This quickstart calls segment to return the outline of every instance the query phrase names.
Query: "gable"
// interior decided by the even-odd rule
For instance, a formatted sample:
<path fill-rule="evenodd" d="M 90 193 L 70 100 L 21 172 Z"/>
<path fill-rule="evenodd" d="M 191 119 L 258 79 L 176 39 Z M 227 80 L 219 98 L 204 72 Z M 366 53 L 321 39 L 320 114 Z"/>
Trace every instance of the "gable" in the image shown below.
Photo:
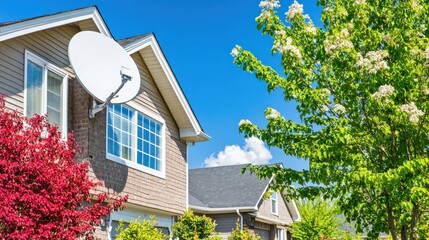
<path fill-rule="evenodd" d="M 187 142 L 195 142 L 206 141 L 210 139 L 208 135 L 204 133 L 183 92 L 164 56 L 153 34 L 149 34 L 141 41 L 134 42 L 129 40 L 125 50 L 132 54 L 138 52 L 143 59 L 158 88 L 160 93 L 171 113 L 174 120 L 179 128 L 179 134 L 181 139 Z M 0 24 L 0 42 L 9 41 L 15 41 L 21 37 L 44 31 L 62 26 L 74 26 L 81 30 L 87 30 L 100 32 L 106 36 L 112 37 L 110 32 L 103 20 L 96 7 L 89 7 L 30 19 Z M 10 97 L 11 105 L 19 108 L 22 104 L 22 92 L 20 96 Z M 0 86 L 6 95 L 15 95 L 20 93 L 12 88 L 13 86 Z M 62 47 L 58 53 L 61 54 Z M 68 46 L 69 39 L 66 42 Z"/>

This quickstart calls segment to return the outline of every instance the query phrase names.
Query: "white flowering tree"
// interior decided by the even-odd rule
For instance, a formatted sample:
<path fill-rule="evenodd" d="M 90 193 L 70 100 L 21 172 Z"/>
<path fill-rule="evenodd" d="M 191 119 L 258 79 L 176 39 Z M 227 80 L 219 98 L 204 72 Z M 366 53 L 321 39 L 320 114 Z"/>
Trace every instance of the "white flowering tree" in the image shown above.
<path fill-rule="evenodd" d="M 257 79 L 266 81 L 269 92 L 279 88 L 284 94 L 285 101 L 296 101 L 301 123 L 291 121 L 272 108 L 266 108 L 267 126 L 255 126 L 248 120 L 241 121 L 239 128 L 246 137 L 255 136 L 265 141 L 267 145 L 283 149 L 285 154 L 308 160 L 309 170 L 297 171 L 287 168 L 250 166 L 249 170 L 262 178 L 275 174 L 276 183 L 275 188 L 286 188 L 293 197 L 308 197 L 321 196 L 337 199 L 340 207 L 349 221 L 354 221 L 357 232 L 367 232 L 369 238 L 376 239 L 381 232 L 390 233 L 394 239 L 429 239 L 429 120 L 427 116 L 429 109 L 429 44 L 428 37 L 429 5 L 427 0 L 319 0 L 318 4 L 324 8 L 322 15 L 323 28 L 315 27 L 309 16 L 303 14 L 303 6 L 295 1 L 286 13 L 285 20 L 277 14 L 277 8 L 281 6 L 277 0 L 265 0 L 260 3 L 263 12 L 256 19 L 258 30 L 273 39 L 272 55 L 280 55 L 284 72 L 278 72 L 262 63 L 249 51 L 237 45 L 231 52 L 235 63 L 245 71 L 253 73 Z M 286 187 L 295 182 L 302 186 L 296 188 Z"/>

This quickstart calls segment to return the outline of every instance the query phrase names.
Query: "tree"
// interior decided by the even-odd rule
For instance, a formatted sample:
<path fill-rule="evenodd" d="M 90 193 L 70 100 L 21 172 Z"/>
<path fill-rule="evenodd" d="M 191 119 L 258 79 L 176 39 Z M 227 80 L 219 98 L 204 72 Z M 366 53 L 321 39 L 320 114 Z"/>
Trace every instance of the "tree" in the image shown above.
<path fill-rule="evenodd" d="M 244 228 L 246 229 L 241 230 L 240 227 L 239 223 L 237 223 L 235 228 L 228 237 L 228 240 L 261 240 L 261 238 L 260 237 L 256 235 L 251 233 L 248 229 Z"/>
<path fill-rule="evenodd" d="M 328 201 L 324 201 L 321 197 L 319 197 L 311 201 L 309 200 L 302 200 L 298 202 L 298 207 L 301 217 L 301 222 L 295 222 L 292 227 L 292 235 L 296 238 L 302 240 L 320 240 L 323 235 L 326 239 L 338 238 L 341 234 L 340 226 L 342 225 L 341 221 L 338 217 L 339 212 L 337 207 L 333 203 Z"/>
<path fill-rule="evenodd" d="M 89 179 L 87 175 L 88 163 L 78 163 L 73 160 L 76 151 L 73 135 L 69 134 L 66 140 L 62 139 L 61 134 L 56 126 L 51 125 L 44 116 L 35 116 L 29 120 L 18 112 L 6 109 L 4 100 L 1 98 L 0 106 L 0 239 L 76 239 L 81 237 L 90 238 L 94 231 L 93 226 L 100 224 L 100 216 L 106 215 L 113 210 L 121 208 L 122 203 L 127 198 L 111 198 L 105 193 L 94 194 L 90 193 L 101 184 Z"/>
<path fill-rule="evenodd" d="M 179 221 L 173 224 L 172 229 L 173 227 L 173 235 L 180 238 L 184 240 L 194 240 L 198 239 L 202 240 L 213 239 L 211 240 L 219 239 L 215 232 L 215 228 L 216 224 L 211 218 L 204 216 L 206 215 L 200 216 L 196 215 L 190 210 L 186 210 L 183 215 L 179 217 Z"/>
<path fill-rule="evenodd" d="M 151 216 L 151 220 L 143 219 L 141 222 L 139 218 L 134 221 L 129 223 L 129 224 L 125 229 L 123 221 L 120 221 L 117 231 L 120 232 L 116 238 L 118 240 L 164 240 L 168 238 L 168 236 L 165 236 L 160 230 L 155 227 L 158 224 L 155 219 Z"/>
<path fill-rule="evenodd" d="M 265 0 L 260 3 L 261 15 L 256 18 L 257 29 L 274 40 L 271 53 L 280 59 L 284 72 L 277 72 L 274 68 L 265 65 L 249 51 L 237 45 L 231 52 L 235 63 L 245 71 L 252 73 L 260 80 L 266 81 L 269 93 L 277 89 L 282 91 L 286 102 L 295 101 L 301 121 L 295 122 L 285 118 L 275 109 L 267 108 L 265 114 L 267 121 L 266 127 L 257 126 L 248 120 L 241 120 L 239 129 L 246 137 L 255 136 L 265 141 L 268 146 L 282 148 L 285 154 L 308 160 L 309 170 L 297 171 L 276 166 L 248 167 L 260 177 L 270 177 L 275 174 L 276 189 L 286 188 L 293 197 L 314 197 L 323 194 L 325 198 L 337 198 L 339 206 L 349 221 L 354 221 L 357 232 L 368 231 L 368 236 L 374 239 L 382 232 L 390 233 L 393 239 L 429 239 L 428 215 L 429 205 L 429 140 L 428 136 L 429 82 L 428 2 L 419 0 L 318 0 L 318 5 L 323 8 L 322 16 L 323 28 L 314 26 L 309 16 L 303 14 L 303 6 L 295 1 L 289 8 L 284 22 L 277 14 L 277 8 L 281 6 L 277 0 Z M 303 186 L 294 189 L 286 186 L 295 182 Z M 306 185 L 310 181 L 316 185 Z"/>

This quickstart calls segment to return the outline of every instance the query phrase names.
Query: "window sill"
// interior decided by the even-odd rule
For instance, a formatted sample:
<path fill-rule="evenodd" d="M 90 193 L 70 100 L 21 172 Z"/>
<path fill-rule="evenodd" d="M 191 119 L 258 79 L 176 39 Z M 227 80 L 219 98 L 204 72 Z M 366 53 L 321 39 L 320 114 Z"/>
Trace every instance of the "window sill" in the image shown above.
<path fill-rule="evenodd" d="M 106 159 L 117 163 L 137 170 L 162 179 L 165 179 L 165 171 L 163 168 L 164 171 L 159 171 L 137 164 L 137 163 L 122 159 L 110 154 L 106 154 Z"/>

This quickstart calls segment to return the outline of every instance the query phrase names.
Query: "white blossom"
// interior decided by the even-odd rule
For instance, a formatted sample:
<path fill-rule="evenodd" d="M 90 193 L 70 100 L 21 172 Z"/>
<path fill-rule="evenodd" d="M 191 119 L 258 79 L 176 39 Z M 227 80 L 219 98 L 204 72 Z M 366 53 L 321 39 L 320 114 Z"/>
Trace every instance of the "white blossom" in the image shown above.
<path fill-rule="evenodd" d="M 323 12 L 333 12 L 333 9 L 329 7 L 325 7 L 327 8 L 324 8 Z"/>
<path fill-rule="evenodd" d="M 358 5 L 364 5 L 366 2 L 366 0 L 355 0 L 355 4 Z"/>
<path fill-rule="evenodd" d="M 305 32 L 312 36 L 315 36 L 317 33 L 317 28 L 312 25 L 309 26 L 305 28 Z"/>
<path fill-rule="evenodd" d="M 332 95 L 331 94 L 331 91 L 329 89 L 325 88 L 323 88 L 322 91 L 328 96 Z"/>
<path fill-rule="evenodd" d="M 420 55 L 420 50 L 418 49 L 413 49 L 409 52 L 414 56 L 416 56 Z"/>
<path fill-rule="evenodd" d="M 329 111 L 329 107 L 327 105 L 323 105 L 322 108 L 318 109 L 323 113 L 324 113 L 328 111 Z"/>
<path fill-rule="evenodd" d="M 395 90 L 393 86 L 389 85 L 381 85 L 378 90 L 378 91 L 373 94 L 373 97 L 377 99 L 382 99 L 384 97 L 389 97 L 393 94 Z"/>
<path fill-rule="evenodd" d="M 347 36 L 348 38 L 350 34 L 349 33 L 349 32 L 347 28 L 344 28 L 341 32 L 343 36 L 347 38 Z"/>
<path fill-rule="evenodd" d="M 424 55 L 425 59 L 428 60 L 429 60 L 429 47 L 427 48 L 426 49 Z"/>
<path fill-rule="evenodd" d="M 389 68 L 386 61 L 384 60 L 388 55 L 387 51 L 381 50 L 377 50 L 379 51 L 371 51 L 367 53 L 365 58 L 359 53 L 358 55 L 360 59 L 356 62 L 356 65 L 365 69 L 371 74 L 371 73 L 375 73 L 383 69 L 389 69 Z"/>
<path fill-rule="evenodd" d="M 275 119 L 279 117 L 280 117 L 280 113 L 277 110 L 270 108 L 269 114 L 266 115 L 266 119 L 268 120 L 271 119 Z"/>
<path fill-rule="evenodd" d="M 275 35 L 279 36 L 284 37 L 286 36 L 286 32 L 283 30 L 278 30 L 280 31 L 275 31 Z"/>
<path fill-rule="evenodd" d="M 354 48 L 353 43 L 350 41 L 342 37 L 338 36 L 337 36 L 333 39 L 328 39 L 324 40 L 324 46 L 326 53 L 332 55 L 334 54 L 336 50 L 342 50 L 352 48 Z"/>
<path fill-rule="evenodd" d="M 424 112 L 418 109 L 414 102 L 410 102 L 409 104 L 405 104 L 401 106 L 401 110 L 407 114 L 409 118 L 409 121 L 413 123 L 417 123 L 419 121 L 419 117 L 424 115 Z"/>
<path fill-rule="evenodd" d="M 421 32 L 417 32 L 419 33 L 417 35 L 422 38 L 426 38 L 426 35 Z"/>
<path fill-rule="evenodd" d="M 238 50 L 238 46 L 236 45 L 231 51 L 230 55 L 233 57 L 234 57 L 238 56 L 239 52 Z"/>
<path fill-rule="evenodd" d="M 263 9 L 261 12 L 261 13 L 257 18 L 256 16 L 256 20 L 263 18 L 261 19 L 263 19 L 267 18 L 271 16 L 271 12 L 266 10 L 267 9 Z"/>
<path fill-rule="evenodd" d="M 303 11 L 303 5 L 298 3 L 296 0 L 295 0 L 293 4 L 289 6 L 289 8 L 287 12 L 285 13 L 287 22 L 288 21 L 290 21 L 296 17 L 294 16 L 301 15 L 302 15 Z"/>
<path fill-rule="evenodd" d="M 333 111 L 337 113 L 342 114 L 346 112 L 346 110 L 344 106 L 340 104 L 335 104 L 332 109 L 333 109 Z"/>
<path fill-rule="evenodd" d="M 260 8 L 268 9 L 272 9 L 281 7 L 281 6 L 278 0 L 263 0 L 265 1 L 261 1 L 259 5 Z"/>
<path fill-rule="evenodd" d="M 273 49 L 275 49 L 281 53 L 281 54 L 285 54 L 286 52 L 290 52 L 294 55 L 299 59 L 303 58 L 302 57 L 302 56 L 299 49 L 295 46 L 292 43 L 293 40 L 291 38 L 287 38 L 286 40 L 286 44 L 285 45 L 281 45 L 281 44 L 277 42 L 273 47 Z"/>
<path fill-rule="evenodd" d="M 247 119 L 244 120 L 243 118 L 241 121 L 240 119 L 239 126 L 239 127 L 243 125 L 252 125 L 251 121 L 250 121 Z"/>

